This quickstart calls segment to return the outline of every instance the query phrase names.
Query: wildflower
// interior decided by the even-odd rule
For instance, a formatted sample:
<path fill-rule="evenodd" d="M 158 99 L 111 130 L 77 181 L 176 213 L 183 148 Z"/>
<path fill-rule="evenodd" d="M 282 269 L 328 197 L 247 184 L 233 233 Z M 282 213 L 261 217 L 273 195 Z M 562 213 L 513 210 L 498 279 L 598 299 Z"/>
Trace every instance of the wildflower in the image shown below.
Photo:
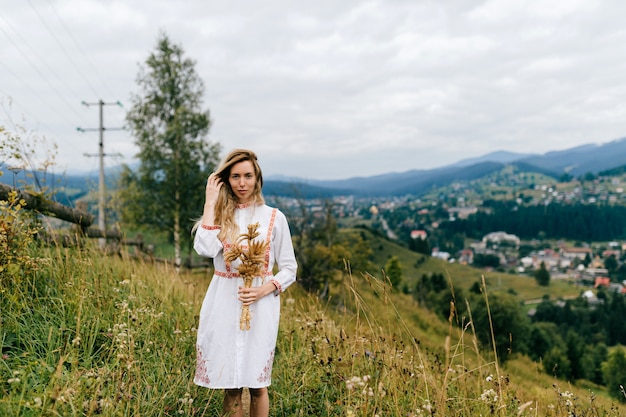
<path fill-rule="evenodd" d="M 386 396 L 386 391 L 382 382 L 379 382 L 378 387 L 378 394 L 380 398 L 382 398 Z"/>
<path fill-rule="evenodd" d="M 486 403 L 497 402 L 498 398 L 498 396 L 494 390 L 492 389 L 488 389 L 483 392 L 480 397 L 481 400 Z"/>
<path fill-rule="evenodd" d="M 20 379 L 16 377 L 17 378 L 10 378 L 6 381 L 10 384 L 17 383 L 21 382 L 20 381 Z"/>
<path fill-rule="evenodd" d="M 191 394 L 187 393 L 185 393 L 183 397 L 178 399 L 179 403 L 192 405 L 191 404 L 193 403 L 193 398 L 191 398 Z"/>
<path fill-rule="evenodd" d="M 490 375 L 486 377 L 486 381 L 488 382 L 492 382 L 493 380 L 493 375 L 490 374 Z"/>
<path fill-rule="evenodd" d="M 35 397 L 33 401 L 34 401 L 35 408 L 36 407 L 41 407 L 42 403 L 42 401 L 40 397 Z"/>
<path fill-rule="evenodd" d="M 567 391 L 559 393 L 561 394 L 559 395 L 565 399 L 564 405 L 569 408 L 573 406 L 573 402 L 572 401 L 574 397 L 574 394 L 568 391 Z"/>
<path fill-rule="evenodd" d="M 109 399 L 103 398 L 98 401 L 101 408 L 108 408 L 113 406 L 115 404 Z"/>

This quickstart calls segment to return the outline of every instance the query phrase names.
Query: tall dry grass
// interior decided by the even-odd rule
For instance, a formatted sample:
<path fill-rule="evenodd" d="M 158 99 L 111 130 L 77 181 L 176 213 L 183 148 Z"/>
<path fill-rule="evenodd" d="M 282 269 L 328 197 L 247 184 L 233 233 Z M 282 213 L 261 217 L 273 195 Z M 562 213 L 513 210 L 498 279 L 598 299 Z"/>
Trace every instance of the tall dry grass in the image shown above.
<path fill-rule="evenodd" d="M 142 263 L 123 256 L 104 256 L 94 247 L 71 249 L 59 247 L 52 249 L 36 248 L 33 253 L 38 269 L 20 277 L 19 284 L 3 287 L 1 303 L 0 416 L 214 416 L 220 414 L 222 393 L 194 386 L 192 382 L 195 363 L 195 331 L 200 304 L 210 278 L 206 273 L 177 275 L 172 267 Z M 605 398 L 550 380 L 535 371 L 536 385 L 519 384 L 508 368 L 500 368 L 492 352 L 479 351 L 469 318 L 454 317 L 442 325 L 435 316 L 415 306 L 408 297 L 391 293 L 387 283 L 370 275 L 355 277 L 348 272 L 330 300 L 324 304 L 295 285 L 282 295 L 283 310 L 270 395 L 272 416 L 468 416 L 480 415 L 515 416 L 616 416 L 626 411 Z"/>

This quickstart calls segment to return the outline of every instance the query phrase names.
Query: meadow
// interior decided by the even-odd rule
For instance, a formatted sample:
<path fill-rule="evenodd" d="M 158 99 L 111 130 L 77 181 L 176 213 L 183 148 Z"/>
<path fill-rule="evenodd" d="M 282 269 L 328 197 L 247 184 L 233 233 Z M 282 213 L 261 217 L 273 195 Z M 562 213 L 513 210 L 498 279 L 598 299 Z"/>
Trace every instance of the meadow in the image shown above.
<path fill-rule="evenodd" d="M 177 273 L 172 266 L 135 260 L 124 251 L 106 256 L 89 243 L 84 248 L 36 248 L 29 256 L 34 262 L 26 269 L 5 268 L 2 272 L 1 303 L 0 416 L 217 416 L 221 408 L 221 392 L 197 387 L 192 382 L 195 365 L 195 333 L 200 305 L 211 275 L 210 270 Z M 574 386 L 547 376 L 539 365 L 521 356 L 501 366 L 490 348 L 478 346 L 470 318 L 452 316 L 446 322 L 416 305 L 410 296 L 392 290 L 383 276 L 351 273 L 348 264 L 329 299 L 323 302 L 295 285 L 281 296 L 282 316 L 270 394 L 271 416 L 616 416 L 626 414 L 626 407 L 611 400 L 600 386 Z M 481 280 L 487 297 L 489 293 L 488 281 Z"/>

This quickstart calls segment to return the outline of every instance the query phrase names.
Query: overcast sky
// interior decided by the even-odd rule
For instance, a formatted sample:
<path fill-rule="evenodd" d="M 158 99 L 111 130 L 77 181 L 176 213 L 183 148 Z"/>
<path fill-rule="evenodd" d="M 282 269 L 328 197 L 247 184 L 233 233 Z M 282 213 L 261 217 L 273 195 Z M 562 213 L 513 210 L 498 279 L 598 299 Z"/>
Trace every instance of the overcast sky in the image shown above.
<path fill-rule="evenodd" d="M 238 146 L 256 150 L 266 176 L 283 175 L 312 179 L 339 179 L 438 167 L 498 150 L 526 153 L 543 153 L 589 143 L 605 143 L 626 136 L 626 0 L 389 0 L 245 1 L 169 0 L 0 0 L 0 124 L 11 131 L 20 126 L 58 146 L 56 172 L 97 170 L 97 158 L 83 156 L 98 152 L 98 132 L 77 132 L 75 127 L 98 128 L 98 106 L 85 106 L 80 103 L 121 102 L 125 107 L 110 104 L 104 107 L 104 127 L 122 127 L 132 94 L 138 92 L 136 81 L 140 66 L 154 49 L 161 30 L 193 60 L 206 88 L 204 107 L 210 110 L 213 122 L 209 140 L 221 143 L 225 152 Z M 128 132 L 111 130 L 104 134 L 105 153 L 123 155 L 107 157 L 107 165 L 132 162 L 137 151 Z"/>

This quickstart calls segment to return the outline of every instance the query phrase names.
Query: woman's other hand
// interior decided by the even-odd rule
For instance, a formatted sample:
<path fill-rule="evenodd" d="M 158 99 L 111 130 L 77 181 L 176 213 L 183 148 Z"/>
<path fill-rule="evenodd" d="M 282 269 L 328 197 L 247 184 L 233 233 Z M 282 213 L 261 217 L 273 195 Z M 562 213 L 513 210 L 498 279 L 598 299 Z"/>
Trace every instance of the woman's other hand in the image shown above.
<path fill-rule="evenodd" d="M 206 204 L 214 207 L 217 202 L 219 191 L 223 184 L 220 178 L 216 173 L 211 173 L 208 178 L 206 188 Z"/>

